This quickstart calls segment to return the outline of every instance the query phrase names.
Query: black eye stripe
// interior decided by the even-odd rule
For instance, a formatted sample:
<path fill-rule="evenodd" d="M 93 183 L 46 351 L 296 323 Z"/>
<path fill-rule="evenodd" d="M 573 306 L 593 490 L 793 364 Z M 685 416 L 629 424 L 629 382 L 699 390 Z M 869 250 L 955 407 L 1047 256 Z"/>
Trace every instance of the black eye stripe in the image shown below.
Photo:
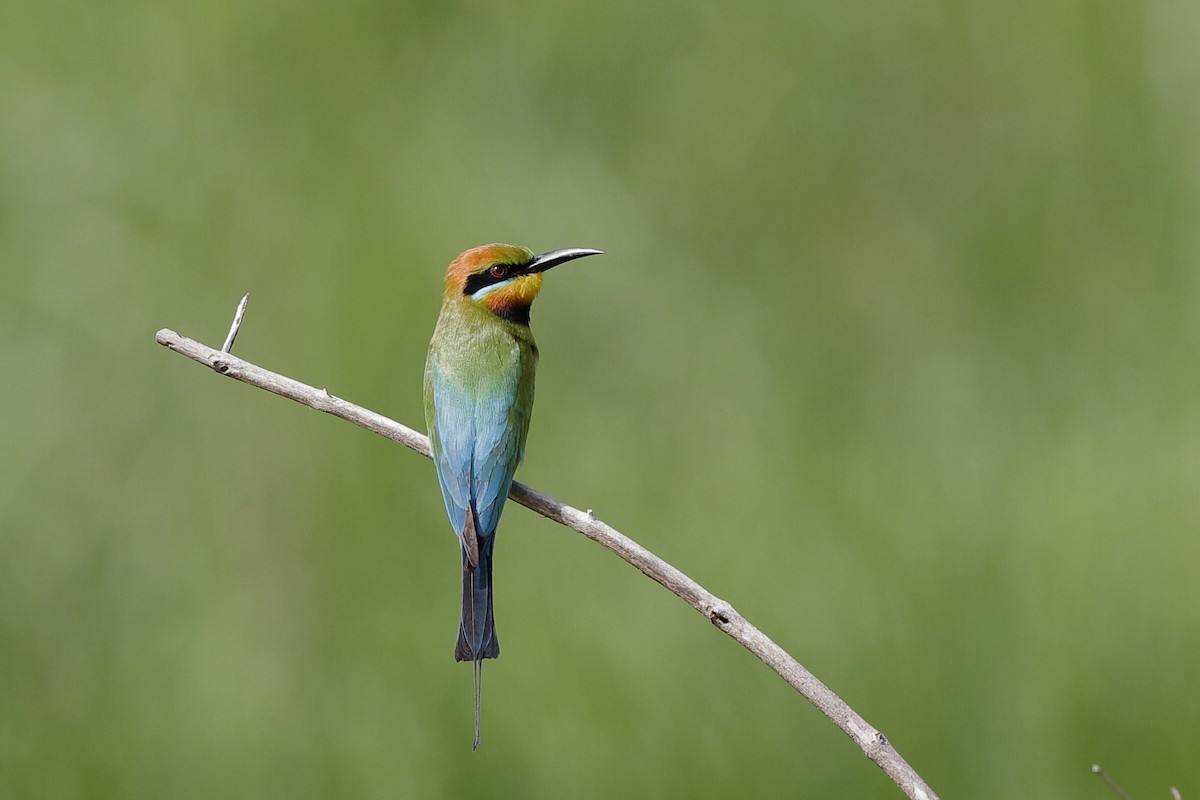
<path fill-rule="evenodd" d="M 501 264 L 494 264 L 482 272 L 470 275 L 464 285 L 464 294 L 469 296 L 486 287 L 508 280 L 519 273 L 523 265 Z M 490 270 L 496 266 L 502 266 L 507 268 L 504 274 L 499 277 L 493 275 Z"/>

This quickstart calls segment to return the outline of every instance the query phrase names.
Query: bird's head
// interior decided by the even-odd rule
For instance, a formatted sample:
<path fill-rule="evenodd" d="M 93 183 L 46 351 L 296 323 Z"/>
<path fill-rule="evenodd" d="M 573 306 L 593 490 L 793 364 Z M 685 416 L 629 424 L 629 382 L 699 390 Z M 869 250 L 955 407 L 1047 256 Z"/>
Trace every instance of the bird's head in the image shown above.
<path fill-rule="evenodd" d="M 560 264 L 582 257 L 603 253 L 598 250 L 578 248 L 559 249 L 536 255 L 525 247 L 502 244 L 488 244 L 464 251 L 449 266 L 446 277 L 446 298 L 460 297 L 510 321 L 528 323 L 529 309 L 542 284 L 542 273 Z"/>

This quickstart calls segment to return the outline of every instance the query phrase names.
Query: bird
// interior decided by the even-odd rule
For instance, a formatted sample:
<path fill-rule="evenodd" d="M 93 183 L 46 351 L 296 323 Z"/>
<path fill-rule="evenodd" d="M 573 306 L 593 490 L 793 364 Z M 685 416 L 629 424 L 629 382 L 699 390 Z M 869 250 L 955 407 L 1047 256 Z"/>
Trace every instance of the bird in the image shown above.
<path fill-rule="evenodd" d="M 581 248 L 556 249 L 538 255 L 522 246 L 495 243 L 467 249 L 451 262 L 446 272 L 443 302 L 428 351 L 424 375 L 424 406 L 431 451 L 445 508 L 461 552 L 462 604 L 454 660 L 474 663 L 475 750 L 480 744 L 480 692 L 482 660 L 500 656 L 493 611 L 492 572 L 496 531 L 517 467 L 522 461 L 531 416 L 538 349 L 530 329 L 530 309 L 543 284 L 544 271 L 585 256 L 603 254 L 600 250 Z"/>

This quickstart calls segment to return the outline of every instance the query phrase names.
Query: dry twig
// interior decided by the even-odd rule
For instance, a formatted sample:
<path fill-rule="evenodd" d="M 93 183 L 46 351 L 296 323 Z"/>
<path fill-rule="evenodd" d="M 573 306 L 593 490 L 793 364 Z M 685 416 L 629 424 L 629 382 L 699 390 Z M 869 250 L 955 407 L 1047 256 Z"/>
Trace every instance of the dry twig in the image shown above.
<path fill-rule="evenodd" d="M 1124 800 L 1133 800 L 1115 781 L 1112 777 L 1107 774 L 1099 764 L 1093 764 L 1091 769 L 1094 774 L 1098 775 L 1101 779 L 1116 795 Z"/>
<path fill-rule="evenodd" d="M 240 328 L 248 302 L 249 293 L 246 293 L 237 306 L 231 326 L 221 350 L 224 353 L 230 353 L 232 347 Z"/>
<path fill-rule="evenodd" d="M 865 720 L 786 651 L 740 615 L 730 604 L 714 596 L 691 578 L 596 517 L 590 509 L 585 512 L 562 503 L 523 484 L 514 481 L 510 495 L 513 500 L 599 543 L 694 607 L 718 628 L 748 649 L 837 725 L 913 800 L 937 800 L 937 795 L 899 754 L 888 739 Z M 280 395 L 354 423 L 404 445 L 428 458 L 430 452 L 427 437 L 393 420 L 295 380 L 263 369 L 226 352 L 218 351 L 164 328 L 156 333 L 157 342 L 231 378 Z M 244 307 L 244 298 L 229 339 L 233 339 Z"/>

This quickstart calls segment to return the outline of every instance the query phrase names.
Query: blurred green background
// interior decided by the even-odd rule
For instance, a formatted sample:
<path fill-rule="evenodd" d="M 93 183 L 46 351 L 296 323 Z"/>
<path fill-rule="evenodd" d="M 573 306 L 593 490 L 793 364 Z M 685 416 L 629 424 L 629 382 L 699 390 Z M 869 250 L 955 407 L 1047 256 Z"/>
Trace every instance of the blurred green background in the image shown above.
<path fill-rule="evenodd" d="M 846 738 L 758 662 L 678 600 L 584 538 L 511 505 L 497 560 L 497 618 L 505 656 L 484 670 L 483 748 L 471 754 L 471 670 L 450 660 L 457 619 L 458 558 L 428 461 L 350 425 L 219 377 L 153 343 L 162 326 L 219 347 L 240 294 L 253 293 L 236 353 L 421 428 L 422 360 L 438 309 L 444 265 L 463 248 L 490 241 L 603 248 L 609 254 L 554 271 L 533 314 L 543 361 L 523 480 L 616 525 L 733 603 L 879 727 L 944 798 L 1111 798 L 1088 768 L 1099 761 L 1138 798 L 1200 795 L 1200 538 L 1200 8 L 1193 3 L 473 3 L 48 1 L 0 4 L 0 749 L 0 798 L 901 797 Z"/>

